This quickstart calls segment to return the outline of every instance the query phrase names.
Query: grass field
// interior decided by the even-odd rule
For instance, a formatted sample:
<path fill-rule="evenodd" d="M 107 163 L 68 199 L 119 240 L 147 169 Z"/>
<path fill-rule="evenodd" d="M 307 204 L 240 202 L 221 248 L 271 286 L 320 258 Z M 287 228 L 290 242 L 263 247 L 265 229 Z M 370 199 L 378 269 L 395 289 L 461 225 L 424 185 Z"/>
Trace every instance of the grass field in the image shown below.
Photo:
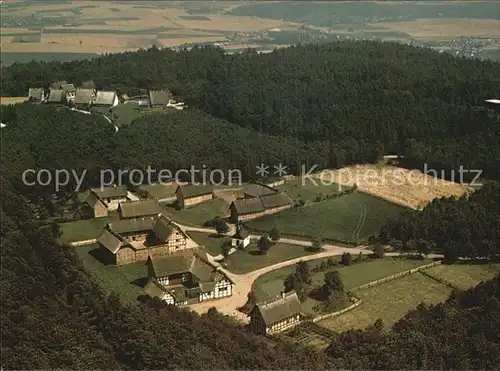
<path fill-rule="evenodd" d="M 314 201 L 317 196 L 325 196 L 337 193 L 347 188 L 342 186 L 338 184 L 333 184 L 323 185 L 319 180 L 315 183 L 308 179 L 304 179 L 304 184 L 302 184 L 302 178 L 297 178 L 293 180 L 286 181 L 285 184 L 277 187 L 276 188 L 281 190 L 285 192 L 294 200 Z"/>
<path fill-rule="evenodd" d="M 460 289 L 466 290 L 477 285 L 482 281 L 486 281 L 493 278 L 500 273 L 500 264 L 465 264 L 457 263 L 459 264 L 447 265 L 439 265 L 425 270 L 426 273 L 436 278 L 447 282 Z"/>
<path fill-rule="evenodd" d="M 338 265 L 328 269 L 331 270 L 338 270 L 341 275 L 344 284 L 345 290 L 351 290 L 357 287 L 393 274 L 408 270 L 430 263 L 430 260 L 418 260 L 402 259 L 386 257 L 382 259 L 367 260 L 363 262 L 348 266 Z M 286 277 L 291 273 L 295 271 L 295 266 L 289 266 L 270 272 L 258 277 L 253 286 L 257 300 L 267 300 L 277 296 L 283 288 L 283 283 Z M 312 273 L 312 286 L 320 285 L 323 283 L 325 271 Z M 315 267 L 328 260 L 327 258 L 307 262 L 311 270 Z"/>
<path fill-rule="evenodd" d="M 97 238 L 101 231 L 106 225 L 110 219 L 107 217 L 102 217 L 98 218 L 84 220 L 72 221 L 74 222 L 60 223 L 59 225 L 62 235 L 60 238 L 61 243 L 67 243 L 85 240 L 93 239 Z"/>
<path fill-rule="evenodd" d="M 163 206 L 164 213 L 175 221 L 181 224 L 200 226 L 204 226 L 204 223 L 212 219 L 216 216 L 221 216 L 226 215 L 229 205 L 226 201 L 218 198 L 213 199 L 185 209 L 177 210 L 171 207 Z"/>
<path fill-rule="evenodd" d="M 74 249 L 82 261 L 85 268 L 90 274 L 93 279 L 108 293 L 115 292 L 124 300 L 132 303 L 136 301 L 138 295 L 144 295 L 141 285 L 145 284 L 145 277 L 147 277 L 147 271 L 145 266 L 145 262 L 141 262 L 130 264 L 120 267 L 112 265 L 105 265 L 94 256 L 99 246 L 97 245 L 89 245 L 76 248 Z"/>
<path fill-rule="evenodd" d="M 221 252 L 221 246 L 223 242 L 232 240 L 228 237 L 219 237 L 213 236 L 207 233 L 193 231 L 189 231 L 188 234 L 190 238 L 194 240 L 199 246 L 204 246 L 208 253 L 213 256 L 218 256 Z"/>
<path fill-rule="evenodd" d="M 311 254 L 304 249 L 304 247 L 296 245 L 290 245 L 282 243 L 278 243 L 272 246 L 266 254 L 262 255 L 258 249 L 256 243 L 251 243 L 245 250 L 239 250 L 229 256 L 227 260 L 227 269 L 232 272 L 238 274 L 244 274 L 261 268 L 279 263 L 288 260 Z"/>
<path fill-rule="evenodd" d="M 394 217 L 400 214 L 404 208 L 390 202 L 382 200 L 360 192 L 354 193 L 300 207 L 295 208 L 244 223 L 251 229 L 269 231 L 274 225 L 284 234 L 322 238 L 344 242 L 358 243 L 360 239 L 376 233 L 389 217 Z"/>
<path fill-rule="evenodd" d="M 379 318 L 383 321 L 385 328 L 389 328 L 409 311 L 414 309 L 422 302 L 429 304 L 436 304 L 445 301 L 451 293 L 452 289 L 420 273 L 416 273 L 385 283 L 378 285 L 368 289 L 359 290 L 354 294 L 362 299 L 364 303 L 354 309 L 345 313 L 345 314 L 318 322 L 317 324 L 325 327 L 337 332 L 345 331 L 351 329 L 359 329 L 364 328 L 372 324 Z"/>

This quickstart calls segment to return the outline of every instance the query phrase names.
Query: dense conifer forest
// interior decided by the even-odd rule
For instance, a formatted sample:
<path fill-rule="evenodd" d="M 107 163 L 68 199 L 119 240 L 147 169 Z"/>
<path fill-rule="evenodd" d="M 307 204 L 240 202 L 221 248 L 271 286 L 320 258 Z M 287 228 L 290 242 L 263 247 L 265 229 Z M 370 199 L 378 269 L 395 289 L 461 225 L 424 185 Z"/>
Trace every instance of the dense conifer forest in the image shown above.
<path fill-rule="evenodd" d="M 284 140 L 299 140 L 307 146 L 323 148 L 318 165 L 336 167 L 362 162 L 374 162 L 384 153 L 400 153 L 405 155 L 405 165 L 422 169 L 425 162 L 432 168 L 447 170 L 446 174 L 462 165 L 466 168 L 482 169 L 484 177 L 497 178 L 500 165 L 500 116 L 483 107 L 484 100 L 500 96 L 500 63 L 456 58 L 445 53 L 393 43 L 363 42 L 359 41 L 289 47 L 264 56 L 251 50 L 242 54 L 226 55 L 222 49 L 214 47 L 196 48 L 179 52 L 154 48 L 133 53 L 114 54 L 84 61 L 17 64 L 2 69 L 1 81 L 4 94 L 25 96 L 30 86 L 47 86 L 57 78 L 78 83 L 92 78 L 100 88 L 117 89 L 132 96 L 153 88 L 170 88 L 180 100 L 209 114 L 245 128 L 276 136 Z"/>
<path fill-rule="evenodd" d="M 116 131 L 100 115 L 84 115 L 52 107 L 23 104 L 2 108 L 1 167 L 1 289 L 2 367 L 6 369 L 64 368 L 69 369 L 371 369 L 496 369 L 500 364 L 500 277 L 466 292 L 457 292 L 445 303 L 432 307 L 422 306 L 407 315 L 392 328 L 382 332 L 379 321 L 365 331 L 351 331 L 335 337 L 324 354 L 279 341 L 270 341 L 254 336 L 214 310 L 203 316 L 150 299 L 133 306 L 124 303 L 115 295 L 107 295 L 90 279 L 73 250 L 57 244 L 58 226 L 44 219 L 51 214 L 53 188 L 22 186 L 20 175 L 28 168 L 88 170 L 84 187 L 98 182 L 99 169 L 148 166 L 175 169 L 192 164 L 205 164 L 210 167 L 247 169 L 247 177 L 255 163 L 284 161 L 336 166 L 377 160 L 385 151 L 405 154 L 408 166 L 421 166 L 424 161 L 448 169 L 461 165 L 484 169 L 487 177 L 498 178 L 500 125 L 498 113 L 482 108 L 482 100 L 500 95 L 500 65 L 490 62 L 463 60 L 401 45 L 382 43 L 344 43 L 292 47 L 266 56 L 250 52 L 230 56 L 213 47 L 177 52 L 159 49 L 106 56 L 85 62 L 16 64 L 2 70 L 2 94 L 25 95 L 29 86 L 46 85 L 59 78 L 77 83 L 92 77 L 101 88 L 115 88 L 133 95 L 141 93 L 141 89 L 168 87 L 193 108 L 181 113 L 147 115 Z M 379 238 L 413 250 L 424 242 L 447 252 L 448 258 L 486 256 L 498 253 L 500 188 L 493 183 L 467 199 L 434 201 L 422 212 L 409 212 L 383 227 Z"/>

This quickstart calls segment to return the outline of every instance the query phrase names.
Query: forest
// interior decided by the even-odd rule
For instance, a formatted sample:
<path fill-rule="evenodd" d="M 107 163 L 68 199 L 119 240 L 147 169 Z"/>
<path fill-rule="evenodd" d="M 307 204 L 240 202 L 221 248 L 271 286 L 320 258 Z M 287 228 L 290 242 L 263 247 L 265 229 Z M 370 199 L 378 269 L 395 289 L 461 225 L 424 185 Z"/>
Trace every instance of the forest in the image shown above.
<path fill-rule="evenodd" d="M 318 45 L 312 44 L 277 50 L 269 54 L 258 54 L 254 49 L 238 54 L 228 55 L 220 48 L 210 46 L 179 51 L 154 48 L 131 53 L 112 54 L 93 59 L 63 63 L 30 62 L 2 68 L 1 84 L 4 95 L 25 96 L 30 86 L 48 86 L 53 80 L 62 79 L 76 83 L 92 78 L 100 89 L 114 89 L 131 96 L 143 93 L 148 89 L 169 88 L 181 101 L 210 115 L 256 132 L 275 136 L 283 140 L 299 140 L 309 151 L 321 147 L 318 165 L 336 168 L 355 163 L 376 161 L 382 154 L 397 153 L 404 155 L 404 166 L 422 169 L 424 163 L 436 170 L 444 169 L 446 174 L 462 165 L 469 169 L 482 169 L 486 178 L 498 178 L 500 162 L 500 115 L 483 107 L 484 100 L 500 96 L 500 63 L 459 58 L 427 49 L 392 43 L 342 41 Z"/>
<path fill-rule="evenodd" d="M 1 165 L 0 195 L 2 368 L 9 369 L 350 369 L 496 369 L 500 364 L 500 277 L 465 292 L 456 292 L 447 302 L 433 307 L 420 306 L 390 329 L 382 329 L 379 321 L 365 331 L 350 331 L 333 337 L 326 352 L 321 353 L 285 342 L 257 337 L 213 309 L 203 316 L 144 297 L 139 305 L 124 304 L 117 295 L 107 295 L 90 278 L 73 250 L 56 242 L 60 232 L 56 224 L 46 220 L 54 192 L 53 187 L 25 187 L 20 178 L 26 168 L 57 170 L 61 168 L 87 170 L 84 187 L 97 184 L 99 170 L 149 166 L 174 170 L 192 163 L 222 168 L 243 167 L 248 178 L 255 162 L 316 163 L 332 167 L 377 160 L 383 152 L 401 152 L 412 167 L 425 161 L 450 170 L 458 164 L 484 169 L 487 177 L 498 178 L 500 125 L 498 114 L 481 107 L 483 99 L 499 95 L 500 77 L 499 64 L 459 59 L 402 45 L 367 43 L 336 43 L 319 46 L 300 46 L 262 56 L 250 51 L 240 55 L 224 55 L 221 50 L 212 47 L 178 52 L 158 49 L 100 57 L 89 61 L 17 64 L 2 69 L 2 94 L 25 95 L 28 88 L 62 78 L 76 83 L 92 77 L 101 88 L 113 88 L 136 95 L 146 88 L 170 88 L 193 108 L 181 113 L 147 115 L 116 131 L 102 116 L 81 114 L 42 105 L 21 104 L 2 108 Z M 408 211 L 400 219 L 387 222 L 378 239 L 410 250 L 428 246 L 445 251 L 449 260 L 461 257 L 490 257 L 498 254 L 500 189 L 493 181 L 468 198 L 435 201 L 421 212 Z M 67 194 L 75 187 L 71 184 L 61 193 Z"/>
<path fill-rule="evenodd" d="M 465 195 L 459 199 L 435 199 L 421 211 L 409 210 L 402 213 L 397 220 L 389 220 L 381 230 L 379 239 L 382 244 L 387 244 L 405 250 L 418 251 L 425 254 L 431 251 L 443 252 L 446 258 L 453 262 L 459 258 L 470 258 L 497 259 L 500 255 L 500 184 L 496 182 L 487 183 L 480 189 L 469 196 Z"/>

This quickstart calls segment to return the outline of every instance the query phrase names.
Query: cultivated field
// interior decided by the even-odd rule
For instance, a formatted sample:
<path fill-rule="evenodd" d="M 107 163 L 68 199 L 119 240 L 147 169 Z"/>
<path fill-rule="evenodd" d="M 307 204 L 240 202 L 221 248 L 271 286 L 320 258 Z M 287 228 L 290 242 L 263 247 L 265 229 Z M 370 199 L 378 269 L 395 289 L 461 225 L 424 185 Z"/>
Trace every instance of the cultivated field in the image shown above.
<path fill-rule="evenodd" d="M 357 165 L 335 170 L 327 170 L 315 175 L 324 182 L 333 182 L 347 186 L 357 185 L 358 189 L 366 193 L 385 199 L 394 203 L 415 209 L 421 209 L 435 198 L 455 196 L 460 196 L 466 193 L 470 188 L 456 183 L 443 180 L 433 176 L 423 174 L 422 172 L 415 170 L 411 171 L 406 169 L 389 166 L 365 165 Z"/>
<path fill-rule="evenodd" d="M 451 40 L 461 36 L 484 38 L 491 38 L 495 39 L 500 37 L 500 20 L 496 19 L 445 19 L 419 19 L 411 21 L 391 22 L 385 22 L 372 23 L 368 25 L 386 28 L 390 30 L 408 34 L 412 38 L 418 40 Z"/>
<path fill-rule="evenodd" d="M 492 264 L 486 263 L 484 264 L 464 264 L 442 265 L 438 265 L 425 270 L 425 272 L 431 276 L 449 283 L 455 287 L 465 290 L 475 286 L 482 281 L 486 281 L 493 278 L 500 273 L 500 264 Z"/>
<path fill-rule="evenodd" d="M 389 217 L 394 217 L 400 214 L 405 208 L 393 203 L 359 192 L 349 194 L 319 202 L 314 202 L 302 207 L 298 207 L 244 223 L 248 228 L 263 231 L 269 231 L 274 225 L 284 234 L 328 239 L 348 243 L 357 243 L 361 239 L 377 232 Z"/>
<path fill-rule="evenodd" d="M 372 324 L 379 318 L 383 321 L 385 328 L 389 328 L 409 311 L 417 307 L 422 302 L 429 304 L 436 304 L 445 301 L 451 293 L 452 289 L 420 273 L 416 273 L 381 284 L 368 289 L 359 290 L 355 292 L 356 296 L 363 300 L 362 304 L 354 309 L 336 317 L 334 317 L 318 322 L 318 324 L 336 332 L 340 332 L 352 329 L 359 329 L 364 328 Z"/>
<path fill-rule="evenodd" d="M 20 103 L 27 101 L 27 97 L 0 97 L 0 105 L 8 105 Z"/>
<path fill-rule="evenodd" d="M 225 9 L 230 9 L 236 5 L 230 2 L 224 2 L 194 6 L 190 4 L 173 6 L 165 2 L 146 3 L 142 2 L 83 1 L 53 4 L 40 1 L 36 5 L 24 6 L 16 6 L 14 1 L 2 4 L 2 20 L 1 39 L 2 52 L 20 52 L 45 53 L 49 52 L 68 53 L 94 53 L 119 52 L 146 48 L 154 44 L 160 46 L 169 47 L 210 42 L 222 42 L 230 40 L 237 33 L 261 32 L 271 28 L 296 25 L 295 23 L 262 18 L 230 15 L 225 13 Z"/>

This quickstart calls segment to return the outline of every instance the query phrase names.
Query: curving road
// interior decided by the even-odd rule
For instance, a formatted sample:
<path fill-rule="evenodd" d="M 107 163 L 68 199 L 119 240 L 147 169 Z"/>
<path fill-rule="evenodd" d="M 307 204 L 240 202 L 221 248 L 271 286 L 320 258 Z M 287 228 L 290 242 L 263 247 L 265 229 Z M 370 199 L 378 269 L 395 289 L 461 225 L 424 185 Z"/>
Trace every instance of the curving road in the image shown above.
<path fill-rule="evenodd" d="M 372 254 L 372 251 L 363 246 L 354 247 L 350 248 L 327 244 L 323 246 L 323 251 L 313 254 L 285 261 L 244 274 L 235 274 L 221 267 L 218 261 L 223 257 L 220 255 L 215 257 L 208 254 L 210 262 L 216 266 L 228 276 L 234 283 L 232 296 L 227 298 L 193 304 L 188 307 L 199 313 L 204 313 L 214 306 L 220 313 L 229 315 L 242 322 L 247 323 L 248 317 L 236 309 L 246 305 L 248 294 L 251 290 L 253 284 L 258 277 L 269 272 L 288 266 L 293 265 L 301 261 L 306 261 L 335 256 L 339 256 L 346 252 L 353 254 Z M 195 231 L 209 233 L 216 233 L 215 229 L 209 228 L 195 227 L 187 226 L 176 223 L 183 231 Z M 310 246 L 312 242 L 285 238 L 281 238 L 280 242 L 293 245 Z M 442 254 L 429 254 L 426 258 L 443 258 Z M 385 256 L 398 256 L 402 254 L 396 251 L 391 253 L 386 253 Z M 193 247 L 198 246 L 195 241 L 191 240 L 189 242 Z M 257 239 L 262 236 L 257 235 L 251 235 L 251 239 Z M 230 234 L 235 233 L 235 227 L 231 226 Z"/>

